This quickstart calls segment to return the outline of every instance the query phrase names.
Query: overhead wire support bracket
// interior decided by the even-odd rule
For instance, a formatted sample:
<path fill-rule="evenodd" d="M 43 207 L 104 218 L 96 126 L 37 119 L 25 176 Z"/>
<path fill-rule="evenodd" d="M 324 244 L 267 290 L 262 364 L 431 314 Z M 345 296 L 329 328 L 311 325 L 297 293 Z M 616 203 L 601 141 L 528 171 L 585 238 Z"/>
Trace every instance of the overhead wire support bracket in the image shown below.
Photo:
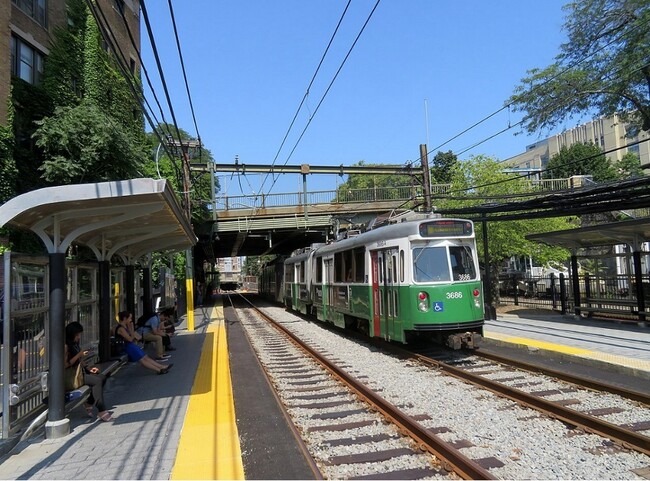
<path fill-rule="evenodd" d="M 358 166 L 345 166 L 341 165 L 337 166 L 316 166 L 308 164 L 293 165 L 261 164 L 240 164 L 237 162 L 233 164 L 214 164 L 215 171 L 222 172 L 243 172 L 247 171 L 250 173 L 287 173 L 304 174 L 306 169 L 308 174 L 328 174 L 332 175 L 359 174 L 390 175 L 398 175 L 413 176 L 415 171 L 409 167 L 402 165 L 392 165 L 370 166 L 366 165 Z M 192 170 L 203 171 L 209 171 L 210 167 L 207 163 L 192 163 Z"/>

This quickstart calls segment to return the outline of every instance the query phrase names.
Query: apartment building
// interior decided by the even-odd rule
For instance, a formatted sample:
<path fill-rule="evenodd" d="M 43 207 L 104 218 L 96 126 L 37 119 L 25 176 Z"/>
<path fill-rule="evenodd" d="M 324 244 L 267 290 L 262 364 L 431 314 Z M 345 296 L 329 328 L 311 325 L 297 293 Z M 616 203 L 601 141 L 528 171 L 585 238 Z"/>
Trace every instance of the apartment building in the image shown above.
<path fill-rule="evenodd" d="M 220 279 L 221 283 L 228 282 L 232 282 L 241 283 L 242 277 L 242 270 L 244 258 L 242 257 L 229 257 L 225 258 L 221 258 L 217 259 L 217 268 L 220 274 Z"/>
<path fill-rule="evenodd" d="M 7 108 L 12 77 L 19 78 L 31 84 L 38 85 L 42 80 L 44 66 L 56 29 L 67 25 L 66 0 L 0 0 L 0 125 L 7 125 Z M 100 18 L 105 18 L 107 24 L 115 37 L 117 44 L 128 61 L 130 70 L 135 73 L 140 67 L 137 51 L 133 44 L 140 46 L 140 0 L 96 0 L 97 8 Z M 107 44 L 103 46 L 108 50 L 111 47 Z"/>
<path fill-rule="evenodd" d="M 504 165 L 513 171 L 530 172 L 540 172 L 544 170 L 549 160 L 560 151 L 561 147 L 568 147 L 576 143 L 592 143 L 599 146 L 605 152 L 618 149 L 606 155 L 613 162 L 619 161 L 626 153 L 631 152 L 640 157 L 641 165 L 650 164 L 650 142 L 643 142 L 626 148 L 625 145 L 648 139 L 650 135 L 646 132 L 641 132 L 637 135 L 629 135 L 629 126 L 620 120 L 617 114 L 611 117 L 602 117 L 574 128 L 527 146 L 526 151 L 504 161 Z"/>

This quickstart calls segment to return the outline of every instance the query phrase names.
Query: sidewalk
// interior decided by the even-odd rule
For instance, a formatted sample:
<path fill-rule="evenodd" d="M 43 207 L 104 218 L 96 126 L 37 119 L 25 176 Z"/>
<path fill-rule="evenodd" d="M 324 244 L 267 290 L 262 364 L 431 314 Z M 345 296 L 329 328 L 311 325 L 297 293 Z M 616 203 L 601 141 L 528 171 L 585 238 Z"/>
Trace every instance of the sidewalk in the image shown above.
<path fill-rule="evenodd" d="M 172 343 L 177 349 L 170 360 L 174 365 L 168 375 L 160 376 L 136 363 L 129 363 L 106 382 L 105 399 L 116 420 L 108 423 L 88 418 L 83 408 L 79 407 L 70 413 L 71 433 L 62 439 L 46 440 L 42 429 L 30 439 L 18 443 L 11 452 L 0 460 L 0 479 L 169 479 L 173 468 L 185 415 L 210 318 L 211 308 L 206 307 L 194 310 L 195 332 L 188 332 L 183 318 Z"/>

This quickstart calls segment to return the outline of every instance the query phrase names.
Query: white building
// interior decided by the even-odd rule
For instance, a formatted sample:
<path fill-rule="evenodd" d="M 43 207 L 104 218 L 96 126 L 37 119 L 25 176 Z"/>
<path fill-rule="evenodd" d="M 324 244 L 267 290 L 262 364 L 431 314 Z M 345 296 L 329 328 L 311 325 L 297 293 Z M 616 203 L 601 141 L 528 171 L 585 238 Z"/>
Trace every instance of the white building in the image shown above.
<path fill-rule="evenodd" d="M 514 171 L 529 172 L 540 172 L 544 170 L 549 160 L 560 151 L 561 147 L 568 147 L 576 143 L 592 143 L 598 146 L 605 152 L 618 149 L 606 155 L 613 162 L 619 161 L 626 153 L 631 152 L 637 155 L 640 159 L 641 165 L 650 164 L 650 142 L 643 142 L 626 148 L 624 146 L 636 142 L 645 140 L 649 138 L 648 132 L 640 132 L 638 136 L 628 137 L 627 125 L 621 121 L 615 114 L 613 117 L 604 117 L 600 118 L 527 146 L 525 152 L 505 160 L 503 165 Z"/>

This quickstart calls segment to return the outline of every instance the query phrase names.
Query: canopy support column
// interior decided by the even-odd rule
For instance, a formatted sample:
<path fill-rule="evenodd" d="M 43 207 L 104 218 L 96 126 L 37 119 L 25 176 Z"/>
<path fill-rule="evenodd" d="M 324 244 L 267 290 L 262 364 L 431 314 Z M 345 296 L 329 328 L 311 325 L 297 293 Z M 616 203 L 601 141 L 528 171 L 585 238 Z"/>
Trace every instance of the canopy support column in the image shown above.
<path fill-rule="evenodd" d="M 55 439 L 63 437 L 70 433 L 70 421 L 65 416 L 65 395 L 64 378 L 65 362 L 64 358 L 65 330 L 65 302 L 66 298 L 65 267 L 65 253 L 49 253 L 49 266 L 50 300 L 48 326 L 49 344 L 48 361 L 49 365 L 48 382 L 48 413 L 45 428 L 46 439 Z"/>
<path fill-rule="evenodd" d="M 106 260 L 99 261 L 99 353 L 99 357 L 102 362 L 109 360 L 111 356 L 110 348 L 111 326 L 111 318 L 110 314 L 111 300 L 111 281 L 110 262 Z"/>
<path fill-rule="evenodd" d="M 135 267 L 132 263 L 126 266 L 125 289 L 126 287 L 126 310 L 131 313 L 135 315 L 135 309 L 136 305 L 135 298 Z"/>

